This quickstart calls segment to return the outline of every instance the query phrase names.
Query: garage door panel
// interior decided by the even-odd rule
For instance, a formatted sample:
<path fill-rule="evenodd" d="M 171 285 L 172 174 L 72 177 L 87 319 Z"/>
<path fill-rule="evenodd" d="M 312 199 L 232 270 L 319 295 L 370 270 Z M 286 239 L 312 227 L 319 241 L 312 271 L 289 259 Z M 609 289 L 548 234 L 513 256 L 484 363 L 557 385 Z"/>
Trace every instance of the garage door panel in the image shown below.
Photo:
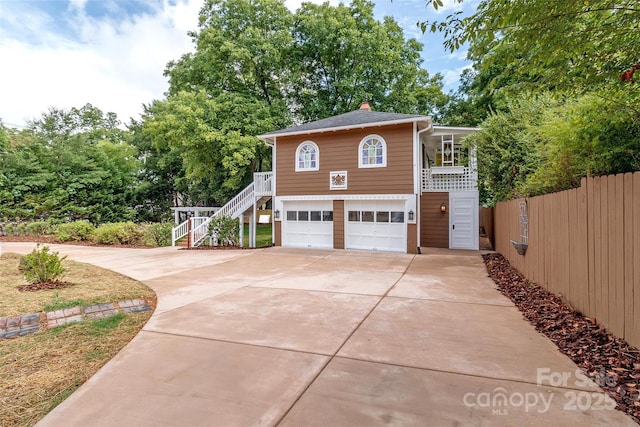
<path fill-rule="evenodd" d="M 345 227 L 345 247 L 349 249 L 375 250 L 386 251 L 406 252 L 406 233 L 405 200 L 377 200 L 375 201 L 350 201 L 345 203 L 345 209 L 347 216 Z"/>
<path fill-rule="evenodd" d="M 319 248 L 333 248 L 333 205 L 332 201 L 291 201 L 283 203 L 283 207 L 285 212 L 283 224 L 282 238 L 283 246 Z"/>

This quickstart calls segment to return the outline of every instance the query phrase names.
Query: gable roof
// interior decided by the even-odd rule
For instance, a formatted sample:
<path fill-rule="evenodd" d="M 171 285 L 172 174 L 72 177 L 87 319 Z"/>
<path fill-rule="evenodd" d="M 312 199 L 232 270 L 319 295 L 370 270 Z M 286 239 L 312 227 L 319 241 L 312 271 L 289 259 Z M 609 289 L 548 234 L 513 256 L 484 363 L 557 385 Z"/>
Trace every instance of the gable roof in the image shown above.
<path fill-rule="evenodd" d="M 379 126 L 403 123 L 409 123 L 418 122 L 418 128 L 427 128 L 431 126 L 431 118 L 427 116 L 407 114 L 376 112 L 360 109 L 335 116 L 275 131 L 258 136 L 261 139 L 265 141 L 272 141 L 279 136 L 284 136 L 332 131 Z"/>

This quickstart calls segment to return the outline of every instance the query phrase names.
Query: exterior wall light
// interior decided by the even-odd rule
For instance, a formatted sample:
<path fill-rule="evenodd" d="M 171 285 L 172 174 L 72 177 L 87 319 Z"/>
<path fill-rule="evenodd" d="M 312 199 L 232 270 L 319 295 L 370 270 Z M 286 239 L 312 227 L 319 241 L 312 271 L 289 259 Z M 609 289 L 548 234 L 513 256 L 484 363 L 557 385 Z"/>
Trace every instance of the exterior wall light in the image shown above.
<path fill-rule="evenodd" d="M 442 213 L 446 213 L 447 211 L 447 206 L 445 202 L 442 202 L 440 206 L 440 212 Z"/>
<path fill-rule="evenodd" d="M 408 213 L 408 219 L 409 221 L 413 221 L 414 219 L 414 211 L 412 210 L 411 209 Z"/>
<path fill-rule="evenodd" d="M 275 219 L 279 219 L 280 217 L 280 212 L 277 208 L 274 212 L 274 217 Z"/>

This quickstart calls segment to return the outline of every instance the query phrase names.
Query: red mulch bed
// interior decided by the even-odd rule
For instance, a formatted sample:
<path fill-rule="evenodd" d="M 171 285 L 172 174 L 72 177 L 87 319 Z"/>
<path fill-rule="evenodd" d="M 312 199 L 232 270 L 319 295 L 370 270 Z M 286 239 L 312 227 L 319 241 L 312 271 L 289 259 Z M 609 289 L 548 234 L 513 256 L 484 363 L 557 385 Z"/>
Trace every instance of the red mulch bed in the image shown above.
<path fill-rule="evenodd" d="M 48 281 L 46 282 L 36 283 L 25 285 L 18 286 L 17 289 L 22 292 L 29 291 L 50 290 L 63 288 L 73 285 L 69 282 L 55 281 Z"/>
<path fill-rule="evenodd" d="M 593 319 L 588 318 L 570 308 L 557 296 L 530 282 L 509 264 L 501 254 L 492 253 L 483 255 L 484 261 L 490 276 L 503 294 L 509 297 L 532 325 L 557 345 L 560 351 L 569 357 L 595 382 L 610 396 L 616 400 L 618 409 L 630 415 L 636 422 L 640 423 L 640 351 L 623 340 L 609 333 Z"/>
<path fill-rule="evenodd" d="M 234 246 L 212 246 L 205 245 L 201 246 L 193 247 L 189 248 L 185 246 L 180 248 L 179 250 L 242 250 L 259 249 L 268 247 L 272 247 L 270 246 L 265 246 L 254 248 Z"/>

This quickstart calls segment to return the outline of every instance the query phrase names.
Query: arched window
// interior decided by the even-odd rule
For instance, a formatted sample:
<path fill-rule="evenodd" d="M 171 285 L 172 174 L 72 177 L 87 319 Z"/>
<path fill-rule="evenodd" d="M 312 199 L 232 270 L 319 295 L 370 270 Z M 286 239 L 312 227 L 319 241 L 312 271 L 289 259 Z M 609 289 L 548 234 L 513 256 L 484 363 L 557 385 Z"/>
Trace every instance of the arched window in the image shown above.
<path fill-rule="evenodd" d="M 319 151 L 318 147 L 314 142 L 310 141 L 305 141 L 299 145 L 296 151 L 296 158 L 295 171 L 313 171 L 319 169 Z"/>
<path fill-rule="evenodd" d="M 363 168 L 372 167 L 386 167 L 386 159 L 387 155 L 386 144 L 383 138 L 377 135 L 369 135 L 360 142 L 359 149 L 359 167 Z"/>

